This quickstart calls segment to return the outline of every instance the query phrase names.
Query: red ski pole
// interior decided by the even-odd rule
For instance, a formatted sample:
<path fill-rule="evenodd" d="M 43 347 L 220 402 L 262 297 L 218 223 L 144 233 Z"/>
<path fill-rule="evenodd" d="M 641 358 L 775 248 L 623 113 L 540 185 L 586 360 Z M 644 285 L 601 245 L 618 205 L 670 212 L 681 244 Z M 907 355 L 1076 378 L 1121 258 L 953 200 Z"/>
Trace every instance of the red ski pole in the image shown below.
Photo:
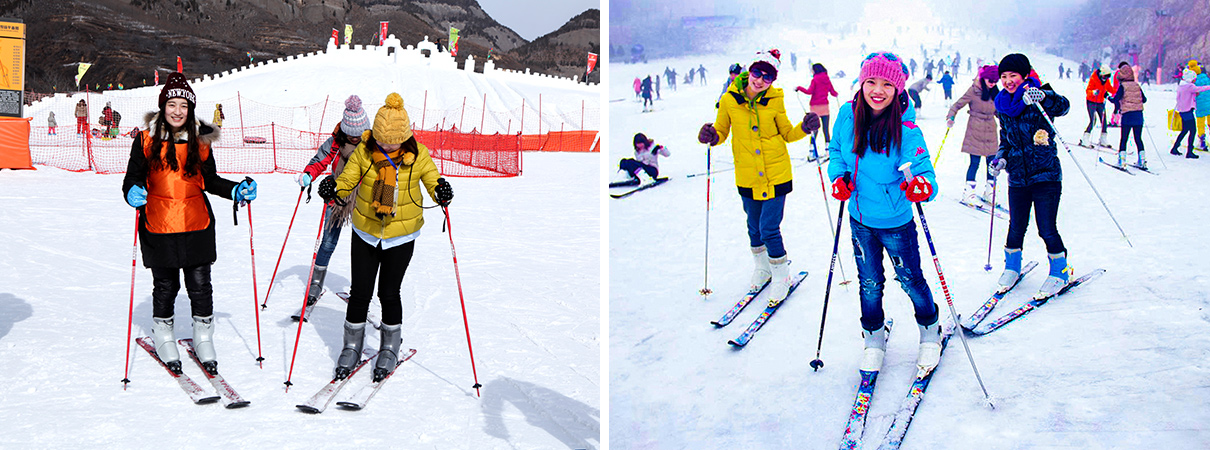
<path fill-rule="evenodd" d="M 284 383 L 287 391 L 292 384 L 291 379 L 299 341 L 301 336 L 301 330 L 304 320 L 302 320 L 306 310 L 306 302 L 309 297 L 309 291 L 312 284 L 308 282 L 304 297 L 300 315 L 299 325 L 296 334 L 296 338 L 292 354 L 290 366 L 287 379 Z M 322 234 L 324 227 L 324 221 L 330 203 L 325 203 L 321 219 L 314 248 L 310 274 L 314 272 L 315 262 L 319 248 L 322 242 Z"/>
<path fill-rule="evenodd" d="M 251 208 L 251 203 L 247 203 L 246 210 L 248 215 L 249 237 L 251 256 L 251 262 L 252 278 L 254 290 L 254 307 L 256 324 L 258 348 L 258 356 L 256 360 L 259 366 L 263 369 L 263 363 L 264 359 L 261 350 L 261 332 L 259 322 L 259 308 L 256 306 L 259 304 L 258 297 L 258 291 L 256 279 L 255 262 L 255 253 L 253 241 L 253 230 Z"/>
<path fill-rule="evenodd" d="M 303 193 L 306 189 L 305 187 L 300 189 L 300 192 L 289 224 L 285 238 L 284 237 L 282 248 L 278 258 L 270 281 L 270 285 L 266 293 L 266 297 L 264 301 L 261 305 L 262 310 L 267 308 L 267 301 L 271 293 L 275 278 L 277 272 L 285 249 L 288 238 L 302 198 Z"/>
<path fill-rule="evenodd" d="M 135 281 L 136 265 L 138 250 L 138 230 L 140 215 L 140 210 L 136 208 L 136 222 L 132 255 L 132 268 L 131 285 L 129 309 L 128 320 L 128 331 L 126 341 L 126 360 L 124 368 L 125 370 L 124 378 L 122 379 L 124 391 L 130 381 L 128 377 L 129 373 L 130 345 L 132 331 L 133 311 Z"/>
<path fill-rule="evenodd" d="M 460 302 L 464 319 L 464 325 L 468 342 L 468 349 L 470 357 L 475 384 L 473 386 L 476 390 L 476 395 L 481 396 L 479 389 L 483 386 L 478 381 L 477 376 L 477 372 L 474 361 L 473 353 L 473 349 L 469 332 L 469 325 L 466 312 L 464 299 L 454 244 L 452 237 L 452 226 L 450 223 L 448 207 L 442 207 L 451 244 L 451 251 L 459 294 Z"/>

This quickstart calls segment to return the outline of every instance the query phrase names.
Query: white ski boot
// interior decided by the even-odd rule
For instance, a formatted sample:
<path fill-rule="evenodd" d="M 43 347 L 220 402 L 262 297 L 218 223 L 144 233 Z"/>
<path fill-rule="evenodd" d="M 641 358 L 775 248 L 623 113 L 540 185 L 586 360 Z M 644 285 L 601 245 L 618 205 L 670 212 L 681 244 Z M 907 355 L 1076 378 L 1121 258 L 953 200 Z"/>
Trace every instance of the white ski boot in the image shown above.
<path fill-rule="evenodd" d="M 927 326 L 917 324 L 920 331 L 920 342 L 918 360 L 918 367 L 928 370 L 933 369 L 939 362 L 941 354 L 941 321 L 940 317 L 932 324 Z"/>
<path fill-rule="evenodd" d="M 973 181 L 968 181 L 962 195 L 962 202 L 971 205 L 979 206 L 982 202 L 977 193 L 977 183 Z"/>
<path fill-rule="evenodd" d="M 645 170 L 636 170 L 635 175 L 636 179 L 638 179 L 641 185 L 649 184 L 655 182 L 655 179 L 648 174 Z"/>
<path fill-rule="evenodd" d="M 175 337 L 174 328 L 174 317 L 160 318 L 153 317 L 151 333 L 157 354 L 161 360 L 168 366 L 170 370 L 177 374 L 182 373 L 180 358 Z"/>
<path fill-rule="evenodd" d="M 213 332 L 214 328 L 213 315 L 203 317 L 199 316 L 193 316 L 193 344 L 195 353 L 204 369 L 212 375 L 217 374 L 217 369 L 216 352 L 213 343 Z"/>
<path fill-rule="evenodd" d="M 1043 283 L 1034 299 L 1044 299 L 1054 297 L 1070 281 L 1070 277 L 1073 270 L 1067 263 L 1066 252 L 1062 252 L 1054 254 L 1048 254 L 1048 258 L 1050 263 L 1050 270 L 1049 275 Z"/>
<path fill-rule="evenodd" d="M 791 282 L 788 265 L 789 261 L 787 255 L 782 257 L 769 260 L 771 271 L 771 283 L 769 289 L 769 307 L 774 307 L 784 300 L 788 294 L 790 282 Z"/>
<path fill-rule="evenodd" d="M 611 186 L 618 186 L 637 185 L 639 182 L 637 177 L 632 173 L 619 169 L 614 177 L 611 181 Z"/>
<path fill-rule="evenodd" d="M 1108 135 L 1107 133 L 1103 131 L 1100 135 L 1098 146 L 1105 147 L 1109 147 L 1108 140 L 1107 142 Z"/>
<path fill-rule="evenodd" d="M 881 369 L 885 355 L 887 342 L 892 324 L 889 320 L 888 323 L 874 331 L 862 330 L 862 335 L 864 339 L 864 348 L 860 368 L 863 371 L 878 371 Z"/>
<path fill-rule="evenodd" d="M 1005 292 L 1017 283 L 1020 274 L 1022 259 L 1022 249 L 1019 248 L 1015 249 L 1005 248 L 1005 268 L 998 281 L 998 287 L 997 292 Z"/>
<path fill-rule="evenodd" d="M 771 281 L 772 271 L 766 248 L 764 245 L 751 248 L 755 264 L 755 269 L 750 282 L 749 291 L 755 291 L 760 289 Z"/>
<path fill-rule="evenodd" d="M 365 328 L 366 322 L 356 323 L 352 323 L 345 321 L 343 328 L 343 345 L 337 363 L 334 374 L 334 379 L 343 379 L 348 377 L 351 373 L 354 367 L 360 362 L 364 340 Z"/>
<path fill-rule="evenodd" d="M 1085 132 L 1082 136 L 1080 140 L 1078 145 L 1085 147 L 1092 147 L 1091 134 L 1090 132 Z"/>
<path fill-rule="evenodd" d="M 985 188 L 983 194 L 983 200 L 988 203 L 992 203 L 994 196 L 995 190 L 995 186 L 992 180 L 988 180 L 985 184 Z"/>
<path fill-rule="evenodd" d="M 372 381 L 377 382 L 383 380 L 387 375 L 394 371 L 398 360 L 399 351 L 402 343 L 401 328 L 401 324 L 392 325 L 388 325 L 384 323 L 381 328 L 380 333 L 381 341 L 380 348 L 375 365 Z"/>

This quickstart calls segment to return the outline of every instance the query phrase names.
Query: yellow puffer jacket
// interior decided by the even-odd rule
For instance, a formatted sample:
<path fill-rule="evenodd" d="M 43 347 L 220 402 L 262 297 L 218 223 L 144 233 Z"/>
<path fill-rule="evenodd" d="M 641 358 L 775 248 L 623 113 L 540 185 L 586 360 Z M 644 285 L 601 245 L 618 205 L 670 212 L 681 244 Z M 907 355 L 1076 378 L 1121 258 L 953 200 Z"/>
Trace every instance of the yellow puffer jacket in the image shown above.
<path fill-rule="evenodd" d="M 719 135 L 719 143 L 724 142 L 730 133 L 735 167 L 735 179 L 742 195 L 758 200 L 766 200 L 788 193 L 792 188 L 792 167 L 786 144 L 804 138 L 806 134 L 801 127 L 790 122 L 785 111 L 783 89 L 770 87 L 754 101 L 749 101 L 744 94 L 747 78 L 747 72 L 737 77 L 721 100 L 714 126 Z"/>
<path fill-rule="evenodd" d="M 360 183 L 357 193 L 355 207 L 351 219 L 354 226 L 365 232 L 384 239 L 402 236 L 414 233 L 424 225 L 423 212 L 420 206 L 424 205 L 420 183 L 421 181 L 431 197 L 435 200 L 435 189 L 440 174 L 426 147 L 418 143 L 419 154 L 412 166 L 399 165 L 397 172 L 396 214 L 392 217 L 378 218 L 371 207 L 373 186 L 379 172 L 372 169 L 372 160 L 366 151 L 364 141 L 351 155 L 342 172 L 336 177 L 338 194 L 344 195 Z"/>

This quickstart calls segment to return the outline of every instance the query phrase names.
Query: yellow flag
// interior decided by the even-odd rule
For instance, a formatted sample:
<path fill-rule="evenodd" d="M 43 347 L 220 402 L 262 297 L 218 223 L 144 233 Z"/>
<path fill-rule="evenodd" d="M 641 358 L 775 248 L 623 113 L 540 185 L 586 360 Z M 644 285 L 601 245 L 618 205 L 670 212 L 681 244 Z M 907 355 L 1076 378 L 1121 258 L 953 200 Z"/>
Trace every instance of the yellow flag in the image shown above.
<path fill-rule="evenodd" d="M 78 72 L 75 78 L 76 83 L 78 88 L 82 77 L 93 64 L 87 63 L 79 63 L 78 68 Z"/>
<path fill-rule="evenodd" d="M 353 28 L 350 24 L 346 24 L 344 29 L 345 39 L 344 43 L 347 46 L 351 44 L 351 37 L 353 32 Z"/>
<path fill-rule="evenodd" d="M 449 38 L 449 44 L 448 48 L 452 56 L 457 56 L 458 45 L 459 37 L 459 29 L 450 27 Z"/>

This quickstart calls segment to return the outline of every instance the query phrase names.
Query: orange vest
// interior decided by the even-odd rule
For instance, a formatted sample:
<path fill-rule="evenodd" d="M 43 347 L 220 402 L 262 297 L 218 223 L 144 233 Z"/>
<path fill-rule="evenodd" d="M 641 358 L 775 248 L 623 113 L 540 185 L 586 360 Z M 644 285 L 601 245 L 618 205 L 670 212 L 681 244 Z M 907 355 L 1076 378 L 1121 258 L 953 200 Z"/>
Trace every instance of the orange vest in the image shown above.
<path fill-rule="evenodd" d="M 145 211 L 147 231 L 163 234 L 197 231 L 207 228 L 210 224 L 209 212 L 204 197 L 204 179 L 200 173 L 187 177 L 183 170 L 173 171 L 164 167 L 159 169 L 150 168 L 147 177 L 148 196 Z M 165 144 L 161 150 L 161 158 L 165 157 L 169 145 L 175 145 L 175 154 L 178 167 L 184 168 L 187 152 L 187 144 Z M 146 131 L 142 135 L 144 156 L 150 159 L 152 139 Z M 200 156 L 203 161 L 208 158 L 210 149 L 207 144 L 199 143 Z"/>

